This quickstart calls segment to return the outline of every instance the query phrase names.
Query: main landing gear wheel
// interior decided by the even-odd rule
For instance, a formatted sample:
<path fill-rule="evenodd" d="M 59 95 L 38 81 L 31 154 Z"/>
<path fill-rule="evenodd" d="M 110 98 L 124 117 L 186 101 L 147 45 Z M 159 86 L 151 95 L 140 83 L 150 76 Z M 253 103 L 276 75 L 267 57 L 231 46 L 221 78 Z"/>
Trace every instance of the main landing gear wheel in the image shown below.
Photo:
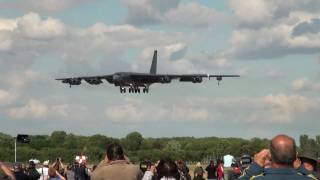
<path fill-rule="evenodd" d="M 126 93 L 126 88 L 122 87 L 120 87 L 120 93 Z"/>
<path fill-rule="evenodd" d="M 148 93 L 149 89 L 147 88 L 143 88 L 143 93 Z"/>

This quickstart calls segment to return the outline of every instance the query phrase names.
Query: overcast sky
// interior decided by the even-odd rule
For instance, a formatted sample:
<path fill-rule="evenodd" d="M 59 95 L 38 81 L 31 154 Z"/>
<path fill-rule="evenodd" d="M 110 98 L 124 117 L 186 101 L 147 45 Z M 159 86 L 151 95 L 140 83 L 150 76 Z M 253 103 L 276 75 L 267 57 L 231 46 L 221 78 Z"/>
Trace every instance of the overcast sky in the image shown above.
<path fill-rule="evenodd" d="M 297 137 L 303 133 L 312 136 L 319 134 L 320 120 L 320 55 L 320 0 L 288 0 L 284 1 L 272 0 L 127 0 L 68 0 L 64 1 L 52 0 L 0 0 L 0 131 L 14 135 L 18 133 L 39 134 L 49 134 L 55 130 L 63 130 L 69 133 L 88 135 L 100 133 L 111 137 L 123 137 L 130 132 L 139 131 L 146 137 L 181 136 L 194 136 L 199 137 L 210 136 L 251 138 L 256 136 L 269 138 L 279 133 L 284 133 Z M 158 49 L 158 73 L 199 73 L 222 74 L 240 74 L 241 78 L 225 78 L 218 87 L 216 80 L 207 80 L 200 84 L 174 82 L 166 85 L 151 85 L 149 94 L 120 94 L 119 89 L 107 83 L 97 86 L 92 86 L 85 83 L 71 88 L 53 79 L 63 77 L 111 74 L 117 71 L 149 72 L 152 55 L 154 49 Z"/>

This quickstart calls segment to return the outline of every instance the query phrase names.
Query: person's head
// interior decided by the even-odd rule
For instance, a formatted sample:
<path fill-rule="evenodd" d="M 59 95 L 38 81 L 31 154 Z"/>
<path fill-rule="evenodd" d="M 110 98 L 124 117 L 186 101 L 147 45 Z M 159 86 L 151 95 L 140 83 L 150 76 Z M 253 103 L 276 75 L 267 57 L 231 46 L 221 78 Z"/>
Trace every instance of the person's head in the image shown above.
<path fill-rule="evenodd" d="M 301 160 L 301 165 L 303 165 L 306 169 L 310 171 L 314 171 L 316 172 L 318 168 L 317 165 L 318 164 L 316 160 L 317 159 L 315 159 L 310 156 L 299 156 L 300 162 Z"/>
<path fill-rule="evenodd" d="M 182 160 L 178 160 L 177 163 L 178 169 L 182 171 L 185 165 L 183 161 Z"/>
<path fill-rule="evenodd" d="M 121 145 L 117 144 L 111 144 L 107 146 L 107 157 L 109 161 L 121 160 L 125 160 L 123 149 L 122 149 Z"/>
<path fill-rule="evenodd" d="M 214 164 L 214 160 L 211 160 L 210 163 L 211 167 L 212 166 L 216 165 Z"/>
<path fill-rule="evenodd" d="M 296 149 L 296 145 L 294 139 L 286 135 L 278 135 L 272 139 L 270 145 L 269 150 L 270 148 L 271 161 L 272 165 L 285 166 L 292 167 L 297 155 Z"/>
<path fill-rule="evenodd" d="M 140 162 L 140 169 L 143 173 L 149 170 L 150 170 L 151 166 L 152 166 L 152 162 L 150 160 L 146 159 L 145 160 Z"/>
<path fill-rule="evenodd" d="M 163 159 L 162 161 L 161 159 L 156 169 L 158 174 L 157 178 L 160 179 L 164 177 L 167 178 L 174 178 L 178 180 L 180 177 L 177 165 L 170 159 Z"/>
<path fill-rule="evenodd" d="M 14 172 L 22 172 L 23 171 L 22 164 L 20 163 L 15 163 L 13 167 Z"/>
<path fill-rule="evenodd" d="M 72 170 L 73 168 L 73 164 L 71 163 L 67 165 L 67 170 Z"/>
<path fill-rule="evenodd" d="M 34 161 L 29 161 L 29 168 L 35 168 L 36 165 L 35 165 Z"/>
<path fill-rule="evenodd" d="M 318 168 L 319 169 L 318 165 L 318 161 L 317 157 L 316 152 L 314 152 L 311 150 L 306 150 L 300 155 L 299 153 L 298 157 L 301 163 L 301 165 L 303 165 L 307 170 L 317 172 Z"/>
<path fill-rule="evenodd" d="M 48 170 L 48 174 L 50 178 L 55 178 L 57 174 L 56 173 L 56 169 L 52 167 L 51 166 Z"/>
<path fill-rule="evenodd" d="M 44 167 L 48 167 L 49 165 L 49 160 L 45 161 L 44 160 L 43 165 Z"/>
<path fill-rule="evenodd" d="M 197 162 L 196 167 L 201 167 L 201 162 Z"/>
<path fill-rule="evenodd" d="M 236 163 L 232 162 L 231 167 L 233 168 L 238 167 Z"/>

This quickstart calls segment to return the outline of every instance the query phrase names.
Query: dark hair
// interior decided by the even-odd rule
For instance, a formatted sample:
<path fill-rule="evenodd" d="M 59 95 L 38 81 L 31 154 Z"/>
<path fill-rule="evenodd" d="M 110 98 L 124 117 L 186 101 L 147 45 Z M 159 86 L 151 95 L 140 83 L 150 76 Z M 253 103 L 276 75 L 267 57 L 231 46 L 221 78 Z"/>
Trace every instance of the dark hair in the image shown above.
<path fill-rule="evenodd" d="M 295 141 L 291 138 L 287 136 L 287 138 L 292 142 L 285 146 L 278 146 L 276 145 L 271 141 L 269 148 L 270 150 L 272 161 L 278 164 L 290 166 L 292 166 L 292 165 L 296 158 L 296 148 Z"/>
<path fill-rule="evenodd" d="M 160 160 L 160 161 L 157 167 L 158 179 L 161 179 L 163 177 L 171 178 L 180 179 L 180 176 L 177 165 L 170 159 L 163 159 L 165 160 Z"/>
<path fill-rule="evenodd" d="M 122 160 L 126 159 L 124 157 L 124 153 L 122 148 L 121 145 L 117 144 L 111 144 L 107 146 L 107 158 L 112 161 L 118 160 Z"/>
<path fill-rule="evenodd" d="M 140 169 L 144 174 L 148 169 L 149 168 L 153 165 L 153 164 L 151 160 L 146 159 L 146 160 L 141 161 L 140 164 Z"/>

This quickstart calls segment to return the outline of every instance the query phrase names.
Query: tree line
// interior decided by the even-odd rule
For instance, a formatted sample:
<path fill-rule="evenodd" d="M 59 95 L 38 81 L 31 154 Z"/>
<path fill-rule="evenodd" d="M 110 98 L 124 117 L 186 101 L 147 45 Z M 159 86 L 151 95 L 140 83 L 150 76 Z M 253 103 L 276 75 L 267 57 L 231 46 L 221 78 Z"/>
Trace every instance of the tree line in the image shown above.
<path fill-rule="evenodd" d="M 27 162 L 30 158 L 35 158 L 41 161 L 48 160 L 52 162 L 59 156 L 65 163 L 72 163 L 76 155 L 87 155 L 90 163 L 97 163 L 105 157 L 105 149 L 108 144 L 115 143 L 120 143 L 124 148 L 125 152 L 132 161 L 140 161 L 146 159 L 155 161 L 164 157 L 169 157 L 176 160 L 181 159 L 188 161 L 200 161 L 220 158 L 226 154 L 231 154 L 236 157 L 247 154 L 252 156 L 263 148 L 268 148 L 270 140 L 268 139 L 254 138 L 250 139 L 234 138 L 204 137 L 202 138 L 188 137 L 154 138 L 145 138 L 138 132 L 129 133 L 125 138 L 114 138 L 99 134 L 90 136 L 85 136 L 69 134 L 63 131 L 55 131 L 50 135 L 34 135 L 30 136 L 30 143 L 26 144 L 20 143 L 17 144 L 17 161 L 22 162 Z M 14 137 L 0 132 L 0 161 L 14 162 Z M 320 135 L 314 139 L 310 138 L 306 135 L 300 135 L 300 143 L 299 152 L 310 151 L 320 156 Z"/>

